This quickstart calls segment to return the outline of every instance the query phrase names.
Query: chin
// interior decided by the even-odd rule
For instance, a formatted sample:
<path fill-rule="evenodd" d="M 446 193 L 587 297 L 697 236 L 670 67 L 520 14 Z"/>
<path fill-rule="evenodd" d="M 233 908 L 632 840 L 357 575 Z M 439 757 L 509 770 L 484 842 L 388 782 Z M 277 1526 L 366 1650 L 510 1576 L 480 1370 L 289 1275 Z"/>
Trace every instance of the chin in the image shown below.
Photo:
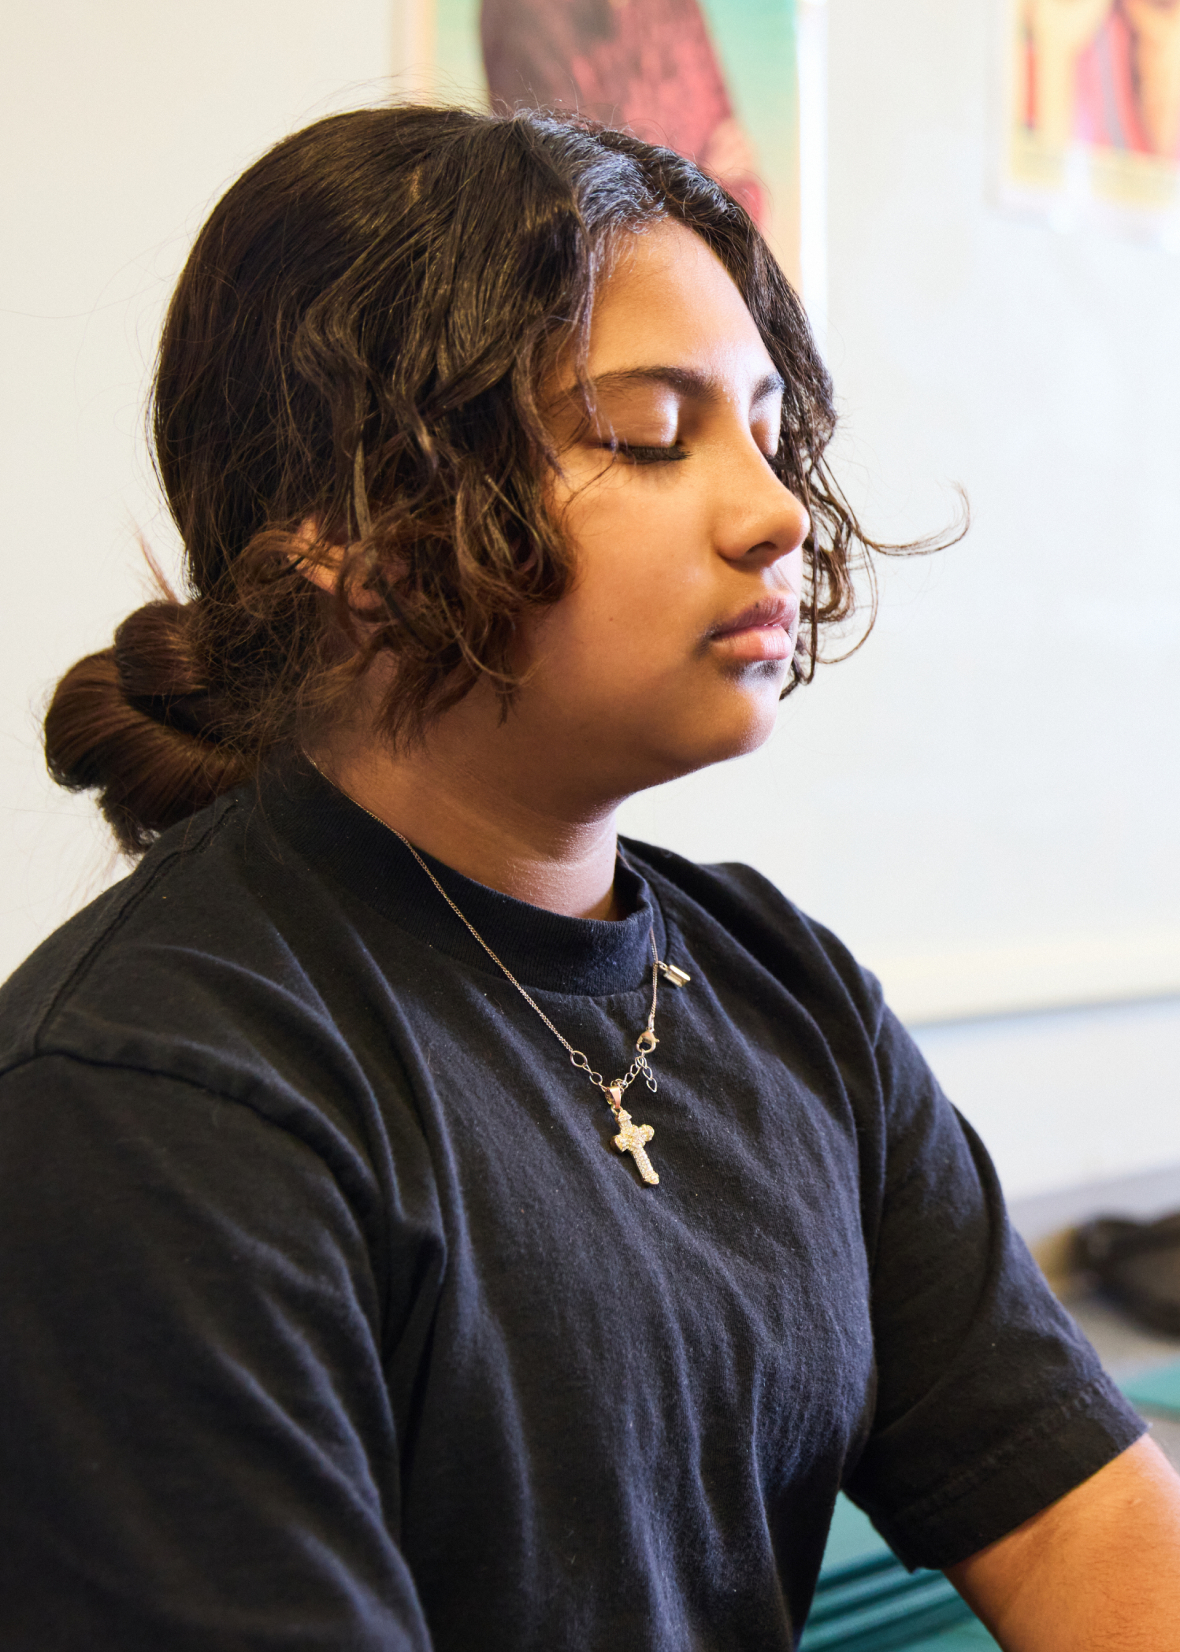
<path fill-rule="evenodd" d="M 769 704 L 749 706 L 746 717 L 718 719 L 712 727 L 698 725 L 680 730 L 681 740 L 664 740 L 652 755 L 659 777 L 647 780 L 646 785 L 657 785 L 679 777 L 750 753 L 762 746 L 774 731 L 777 721 L 778 700 L 776 695 Z"/>
<path fill-rule="evenodd" d="M 779 667 L 772 671 L 764 671 L 754 684 L 747 678 L 739 693 L 731 699 L 717 719 L 715 754 L 706 758 L 705 762 L 719 762 L 750 753 L 764 744 L 776 729 L 781 701 L 780 697 L 785 678 L 780 662 L 765 662 Z"/>
<path fill-rule="evenodd" d="M 728 749 L 710 761 L 719 762 L 749 754 L 764 745 L 777 727 L 777 701 L 775 711 L 747 726 L 730 744 Z"/>

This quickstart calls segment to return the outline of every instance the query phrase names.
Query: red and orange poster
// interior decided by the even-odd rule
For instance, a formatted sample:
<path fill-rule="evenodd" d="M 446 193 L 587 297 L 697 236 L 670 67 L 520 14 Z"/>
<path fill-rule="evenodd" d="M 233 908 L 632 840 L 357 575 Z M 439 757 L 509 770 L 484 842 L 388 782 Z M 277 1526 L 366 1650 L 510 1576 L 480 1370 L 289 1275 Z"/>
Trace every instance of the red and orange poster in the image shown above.
<path fill-rule="evenodd" d="M 415 38 L 430 61 L 429 74 L 417 73 L 416 92 L 501 109 L 526 105 L 578 111 L 689 155 L 743 202 L 763 229 L 790 277 L 799 278 L 799 132 L 794 0 L 411 0 L 422 9 Z"/>
<path fill-rule="evenodd" d="M 1180 0 L 1006 0 L 1006 126 L 1002 184 L 1009 199 L 1028 204 L 1056 202 L 1060 209 L 1119 216 L 1132 227 L 1175 230 L 1180 194 Z"/>

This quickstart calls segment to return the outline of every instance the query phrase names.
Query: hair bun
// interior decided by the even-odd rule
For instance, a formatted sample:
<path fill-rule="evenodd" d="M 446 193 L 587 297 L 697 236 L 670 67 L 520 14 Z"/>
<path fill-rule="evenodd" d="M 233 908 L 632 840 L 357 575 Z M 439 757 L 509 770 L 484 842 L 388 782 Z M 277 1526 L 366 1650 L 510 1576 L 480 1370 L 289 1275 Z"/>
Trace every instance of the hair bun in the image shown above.
<path fill-rule="evenodd" d="M 216 700 L 205 683 L 205 673 L 193 650 L 194 606 L 172 601 L 154 601 L 130 614 L 115 632 L 114 655 L 120 688 L 130 704 L 164 726 L 216 742 L 222 737 L 223 727 Z"/>
<path fill-rule="evenodd" d="M 222 739 L 216 697 L 209 692 L 194 649 L 194 610 L 176 602 L 158 600 L 135 611 L 118 628 L 113 647 L 80 660 L 58 683 L 44 720 L 47 767 L 55 781 L 71 790 L 97 790 L 99 805 L 125 853 L 140 853 L 163 830 L 200 809 L 249 775 L 250 768 L 238 752 Z"/>

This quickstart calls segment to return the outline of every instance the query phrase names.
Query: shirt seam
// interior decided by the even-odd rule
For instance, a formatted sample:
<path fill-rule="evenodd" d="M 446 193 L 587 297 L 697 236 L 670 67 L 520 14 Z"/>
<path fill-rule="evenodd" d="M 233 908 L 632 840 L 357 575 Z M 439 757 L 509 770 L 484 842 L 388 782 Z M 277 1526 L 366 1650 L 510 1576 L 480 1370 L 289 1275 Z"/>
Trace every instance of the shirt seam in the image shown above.
<path fill-rule="evenodd" d="M 328 1168 L 322 1154 L 296 1131 L 274 1119 L 246 1098 L 215 1087 L 169 1068 L 125 1059 L 107 1059 L 86 1055 L 64 1047 L 39 1049 L 4 1068 L 1 1076 L 10 1076 L 39 1061 L 59 1059 L 82 1066 L 110 1072 L 126 1072 L 161 1078 L 186 1086 L 202 1095 L 231 1105 L 243 1107 L 276 1130 L 299 1141 Z"/>
<path fill-rule="evenodd" d="M 40 1061 L 57 1059 L 110 1073 L 127 1072 L 160 1079 L 184 1086 L 199 1096 L 244 1109 L 263 1124 L 302 1146 L 322 1167 L 346 1207 L 352 1210 L 352 1202 L 323 1152 L 300 1131 L 274 1117 L 247 1097 L 212 1085 L 165 1066 L 123 1059 L 106 1059 L 81 1054 L 67 1048 L 51 1048 L 36 1051 L 0 1070 L 0 1080 Z M 379 1328 L 379 1344 L 384 1350 L 388 1326 L 390 1280 L 387 1272 L 375 1267 L 375 1277 L 384 1277 L 385 1288 L 377 1293 L 382 1305 L 382 1322 Z M 385 1199 L 379 1194 L 374 1203 L 379 1219 L 383 1255 L 387 1248 L 389 1233 L 389 1214 Z M 418 1128 L 426 1140 L 414 1090 L 407 1073 L 406 1093 Z M 426 1150 L 433 1174 L 434 1166 L 427 1141 Z M 364 1224 L 358 1220 L 358 1227 L 363 1237 Z"/>
<path fill-rule="evenodd" d="M 66 974 L 39 1017 L 31 1035 L 31 1060 L 44 1053 L 67 1053 L 45 1051 L 43 1044 L 50 1023 L 58 1012 L 67 996 L 78 986 L 102 949 L 110 942 L 147 897 L 165 871 L 182 854 L 195 853 L 205 848 L 223 821 L 229 817 L 237 806 L 236 798 L 209 824 L 195 843 L 183 842 L 168 852 L 152 870 L 138 891 L 128 893 L 118 912 L 85 949 Z M 133 1067 L 129 1070 L 150 1071 Z"/>
<path fill-rule="evenodd" d="M 351 899 L 361 901 L 369 912 L 412 945 L 446 959 L 449 967 L 468 972 L 479 980 L 487 979 L 512 986 L 503 970 L 485 956 L 459 957 L 444 945 L 439 945 L 416 934 L 390 915 L 371 906 L 332 873 L 327 873 L 313 864 L 305 861 L 312 875 L 320 879 L 328 879 Z M 646 973 L 642 982 L 631 988 L 614 988 L 601 992 L 573 990 L 532 982 L 524 982 L 530 995 L 592 1003 L 604 1008 L 616 1001 L 650 998 L 650 951 L 646 961 Z M 667 916 L 659 906 L 661 920 L 667 934 Z M 652 896 L 653 910 L 658 906 L 653 889 Z"/>
<path fill-rule="evenodd" d="M 919 1533 L 944 1511 L 1005 1469 L 1019 1452 L 1031 1444 L 1051 1437 L 1057 1430 L 1084 1415 L 1108 1395 L 1105 1375 L 1099 1375 L 1092 1378 L 1069 1398 L 1044 1409 L 1028 1427 L 988 1454 L 982 1461 L 891 1517 L 890 1523 L 911 1533 Z"/>

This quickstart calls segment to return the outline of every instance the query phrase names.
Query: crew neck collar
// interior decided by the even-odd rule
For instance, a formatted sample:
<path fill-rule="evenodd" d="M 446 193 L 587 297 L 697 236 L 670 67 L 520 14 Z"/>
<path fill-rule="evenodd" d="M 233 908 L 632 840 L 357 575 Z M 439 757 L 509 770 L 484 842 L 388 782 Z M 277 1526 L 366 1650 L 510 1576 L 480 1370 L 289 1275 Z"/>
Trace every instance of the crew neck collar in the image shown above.
<path fill-rule="evenodd" d="M 320 871 L 337 880 L 366 905 L 416 939 L 479 971 L 505 978 L 446 903 L 395 833 L 333 785 L 306 758 L 292 753 L 268 765 L 258 784 L 258 804 L 266 823 Z M 447 894 L 513 974 L 533 991 L 602 996 L 639 990 L 651 981 L 651 931 L 661 959 L 667 943 L 661 913 L 646 880 L 621 857 L 617 863 L 615 889 L 628 915 L 615 921 L 568 917 L 521 901 L 468 878 L 414 845 Z"/>

